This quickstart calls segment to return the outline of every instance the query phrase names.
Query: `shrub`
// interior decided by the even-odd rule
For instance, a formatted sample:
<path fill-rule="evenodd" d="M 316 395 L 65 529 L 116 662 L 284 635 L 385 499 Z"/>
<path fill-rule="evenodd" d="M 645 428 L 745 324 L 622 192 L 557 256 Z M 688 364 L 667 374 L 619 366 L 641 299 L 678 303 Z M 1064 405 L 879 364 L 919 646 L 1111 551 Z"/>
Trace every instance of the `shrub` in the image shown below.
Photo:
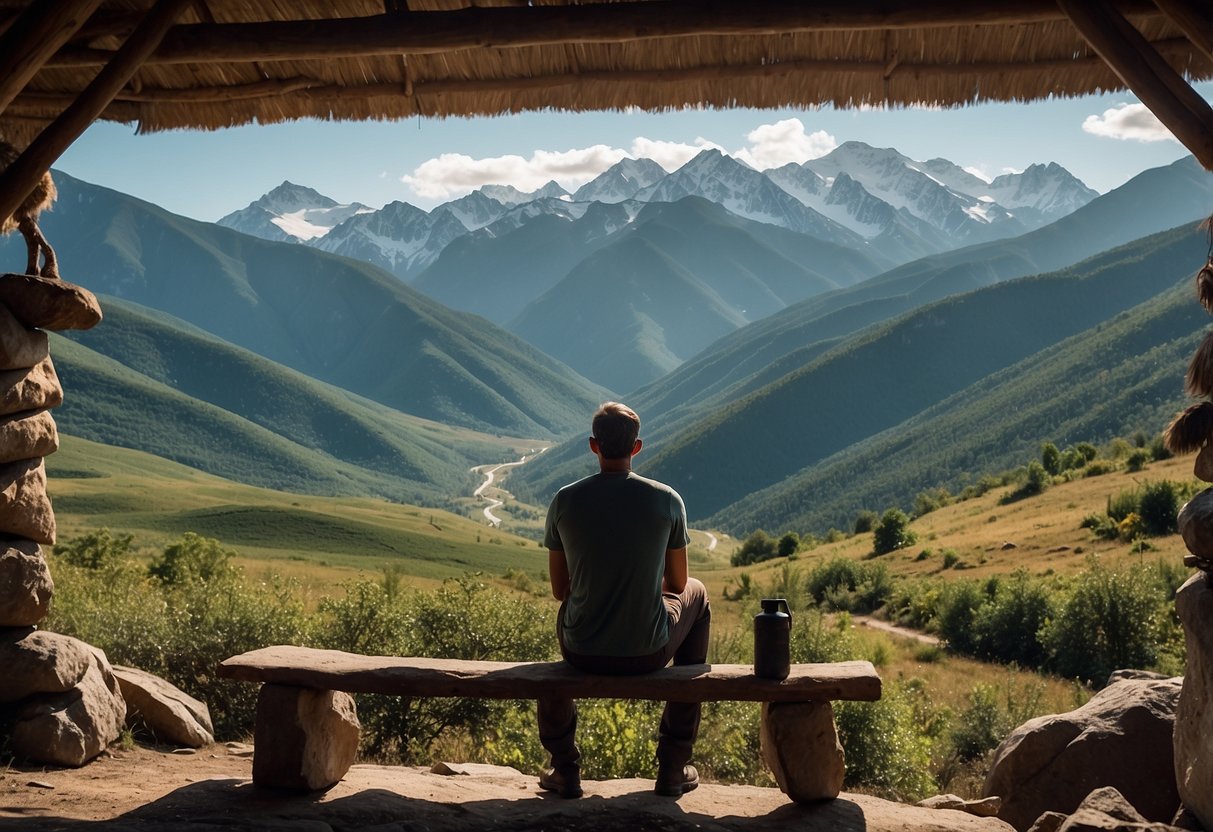
<path fill-rule="evenodd" d="M 1042 627 L 1041 638 L 1050 655 L 1049 666 L 1061 675 L 1103 685 L 1112 670 L 1119 668 L 1149 669 L 1158 663 L 1164 652 L 1166 643 L 1172 638 L 1168 592 L 1148 569 L 1139 566 L 1112 571 L 1092 559 L 1085 571 L 1076 577 L 1053 618 Z"/>
<path fill-rule="evenodd" d="M 943 551 L 943 559 L 942 564 L 944 569 L 950 569 L 957 565 L 960 561 L 960 556 L 954 549 L 948 548 Z"/>
<path fill-rule="evenodd" d="M 800 537 L 794 532 L 788 531 L 779 540 L 777 546 L 777 556 L 784 557 L 788 557 L 796 553 L 800 544 Z"/>
<path fill-rule="evenodd" d="M 843 557 L 837 557 L 814 568 L 806 580 L 805 587 L 816 603 L 823 605 L 828 609 L 856 612 L 871 612 L 884 604 L 892 593 L 892 580 L 884 564 L 865 564 Z"/>
<path fill-rule="evenodd" d="M 63 562 L 78 567 L 96 570 L 107 568 L 120 563 L 130 557 L 133 540 L 133 536 L 129 534 L 114 535 L 107 527 L 92 531 L 53 546 L 53 554 Z"/>
<path fill-rule="evenodd" d="M 853 530 L 855 534 L 860 534 L 872 531 L 877 522 L 879 516 L 874 512 L 869 510 L 865 510 L 859 512 L 855 520 Z"/>
<path fill-rule="evenodd" d="M 885 554 L 910 545 L 916 542 L 917 537 L 909 527 L 910 518 L 902 510 L 895 508 L 890 508 L 885 513 L 874 530 L 874 553 L 878 555 Z"/>
<path fill-rule="evenodd" d="M 1094 445 L 1088 442 L 1082 442 L 1075 445 L 1075 450 L 1080 453 L 1086 462 L 1091 462 L 1098 456 L 1098 450 Z"/>
<path fill-rule="evenodd" d="M 749 565 L 772 559 L 778 555 L 778 543 L 763 530 L 757 530 L 749 536 L 743 544 L 733 555 L 730 563 L 735 566 Z"/>
<path fill-rule="evenodd" d="M 1138 502 L 1138 512 L 1146 534 L 1156 536 L 1173 534 L 1178 531 L 1177 518 L 1182 496 L 1181 487 L 1177 484 L 1168 480 L 1147 482 L 1142 485 Z"/>
<path fill-rule="evenodd" d="M 838 702 L 836 709 L 836 720 L 840 738 L 847 754 L 844 788 L 861 787 L 895 800 L 917 800 L 935 791 L 935 783 L 929 772 L 931 753 L 936 737 L 937 719 L 923 717 L 935 715 L 920 684 L 895 682 L 886 685 L 878 702 Z"/>
<path fill-rule="evenodd" d="M 981 658 L 1038 667 L 1044 663 L 1047 655 L 1038 635 L 1053 613 L 1050 593 L 1042 581 L 1031 579 L 1025 571 L 1018 570 L 1009 578 L 995 582 L 992 596 L 978 611 L 974 621 L 977 643 L 976 655 Z"/>
<path fill-rule="evenodd" d="M 914 508 L 914 515 L 920 517 L 949 504 L 952 500 L 952 495 L 945 489 L 939 487 L 921 492 L 915 497 Z"/>
<path fill-rule="evenodd" d="M 1060 473 L 1062 469 L 1062 457 L 1056 445 L 1048 441 L 1041 446 L 1041 465 L 1048 474 L 1052 475 L 1056 475 Z"/>
<path fill-rule="evenodd" d="M 1140 448 L 1131 452 L 1126 460 L 1126 469 L 1131 472 L 1138 472 L 1144 469 L 1150 460 L 1150 456 L 1148 452 Z"/>
<path fill-rule="evenodd" d="M 975 654 L 978 644 L 977 634 L 974 626 L 979 608 L 985 601 L 985 597 L 977 585 L 969 580 L 949 582 L 942 590 L 937 601 L 936 614 L 939 635 L 955 651 L 971 655 Z"/>

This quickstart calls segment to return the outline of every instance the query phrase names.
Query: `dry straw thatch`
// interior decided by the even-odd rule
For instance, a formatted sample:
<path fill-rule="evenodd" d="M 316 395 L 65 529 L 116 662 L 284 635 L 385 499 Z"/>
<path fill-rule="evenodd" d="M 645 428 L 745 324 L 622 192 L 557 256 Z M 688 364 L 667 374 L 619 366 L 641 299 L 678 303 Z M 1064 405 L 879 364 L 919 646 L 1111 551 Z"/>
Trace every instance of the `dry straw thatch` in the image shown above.
<path fill-rule="evenodd" d="M 401 0 L 200 0 L 191 4 L 157 51 L 100 117 L 150 131 L 270 123 L 299 118 L 360 119 L 485 115 L 531 110 L 661 110 L 686 107 L 959 106 L 988 100 L 1017 101 L 1122 89 L 1122 83 L 1050 0 L 986 0 L 974 4 L 859 0 L 808 3 L 635 0 L 628 2 Z M 12 136 L 34 132 L 67 107 L 129 33 L 151 0 L 104 0 L 89 22 L 32 80 L 0 117 L 0 129 Z M 1190 79 L 1213 78 L 1213 64 L 1151 2 L 1124 0 L 1116 4 L 1171 65 Z M 0 26 L 31 3 L 0 0 Z"/>

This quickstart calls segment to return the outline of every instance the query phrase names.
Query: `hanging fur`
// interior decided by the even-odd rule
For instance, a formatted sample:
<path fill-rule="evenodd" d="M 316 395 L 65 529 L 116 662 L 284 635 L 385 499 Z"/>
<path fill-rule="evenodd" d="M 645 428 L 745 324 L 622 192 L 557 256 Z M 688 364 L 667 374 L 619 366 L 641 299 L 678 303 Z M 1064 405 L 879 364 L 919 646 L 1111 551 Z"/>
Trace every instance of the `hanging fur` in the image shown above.
<path fill-rule="evenodd" d="M 1209 250 L 1206 263 L 1198 272 L 1196 276 L 1196 289 L 1197 297 L 1202 306 L 1211 314 L 1213 314 L 1213 216 L 1209 216 L 1200 226 L 1207 231 L 1209 238 Z"/>
<path fill-rule="evenodd" d="M 1213 330 L 1203 340 L 1191 359 L 1185 379 L 1185 388 L 1192 397 L 1201 398 L 1213 394 Z M 1213 270 L 1210 270 L 1211 279 L 1213 279 Z"/>
<path fill-rule="evenodd" d="M 1189 407 L 1175 417 L 1163 433 L 1164 445 L 1175 454 L 1185 454 L 1199 450 L 1209 439 L 1213 438 L 1213 403 L 1203 402 Z"/>

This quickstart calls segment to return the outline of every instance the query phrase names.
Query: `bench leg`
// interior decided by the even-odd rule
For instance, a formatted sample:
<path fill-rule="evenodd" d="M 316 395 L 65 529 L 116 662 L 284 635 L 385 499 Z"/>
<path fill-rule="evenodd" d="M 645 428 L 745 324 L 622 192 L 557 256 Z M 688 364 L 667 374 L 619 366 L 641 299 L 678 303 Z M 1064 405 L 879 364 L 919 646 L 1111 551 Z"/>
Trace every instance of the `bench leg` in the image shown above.
<path fill-rule="evenodd" d="M 774 774 L 780 789 L 794 801 L 802 803 L 835 798 L 841 790 L 845 769 L 844 751 L 838 738 L 831 701 L 799 703 L 764 703 L 762 707 L 760 740 L 763 758 Z"/>
<path fill-rule="evenodd" d="M 318 690 L 266 683 L 260 690 L 257 705 L 254 742 L 253 781 L 257 786 L 295 791 L 313 791 L 327 789 L 342 779 L 354 761 L 358 747 L 360 727 L 353 698 L 345 692 Z"/>

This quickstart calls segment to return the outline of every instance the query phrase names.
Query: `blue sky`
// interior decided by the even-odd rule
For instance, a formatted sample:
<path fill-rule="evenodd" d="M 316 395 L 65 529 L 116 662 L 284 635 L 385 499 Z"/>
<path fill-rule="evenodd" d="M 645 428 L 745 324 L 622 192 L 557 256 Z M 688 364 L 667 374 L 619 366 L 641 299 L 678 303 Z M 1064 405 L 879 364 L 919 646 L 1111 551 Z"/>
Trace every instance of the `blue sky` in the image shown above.
<path fill-rule="evenodd" d="M 624 155 L 647 155 L 672 170 L 704 146 L 716 146 L 760 168 L 812 158 L 849 139 L 897 149 L 916 160 L 942 157 L 991 177 L 1038 162 L 1056 161 L 1101 193 L 1116 187 L 1142 170 L 1171 162 L 1187 154 L 1133 97 L 1124 93 L 1020 104 L 986 104 L 957 109 L 841 110 L 702 110 L 665 113 L 528 113 L 492 118 L 340 123 L 308 121 L 207 132 L 179 131 L 137 136 L 131 127 L 98 122 L 62 157 L 56 167 L 84 180 L 133 194 L 181 214 L 210 222 L 249 203 L 284 180 L 310 186 L 341 202 L 358 201 L 376 208 L 397 199 L 428 208 L 489 182 L 512 184 L 529 191 L 554 177 L 571 190 Z M 1213 82 L 1196 86 L 1206 98 L 1213 97 Z"/>

